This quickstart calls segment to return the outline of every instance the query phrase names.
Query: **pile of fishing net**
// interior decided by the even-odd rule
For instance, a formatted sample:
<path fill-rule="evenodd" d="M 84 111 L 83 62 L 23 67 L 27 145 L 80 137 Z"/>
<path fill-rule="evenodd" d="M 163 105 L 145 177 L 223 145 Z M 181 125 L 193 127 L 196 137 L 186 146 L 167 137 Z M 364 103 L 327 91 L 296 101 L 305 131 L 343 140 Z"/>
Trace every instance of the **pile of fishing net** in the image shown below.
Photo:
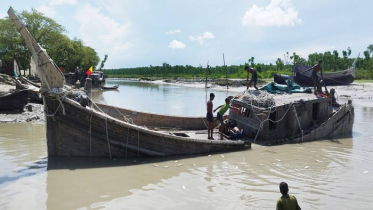
<path fill-rule="evenodd" d="M 271 94 L 266 91 L 250 91 L 246 90 L 243 94 L 242 99 L 242 101 L 250 105 L 253 105 L 258 107 L 262 107 L 266 108 L 271 107 L 275 105 L 275 101 L 273 95 L 274 94 Z"/>

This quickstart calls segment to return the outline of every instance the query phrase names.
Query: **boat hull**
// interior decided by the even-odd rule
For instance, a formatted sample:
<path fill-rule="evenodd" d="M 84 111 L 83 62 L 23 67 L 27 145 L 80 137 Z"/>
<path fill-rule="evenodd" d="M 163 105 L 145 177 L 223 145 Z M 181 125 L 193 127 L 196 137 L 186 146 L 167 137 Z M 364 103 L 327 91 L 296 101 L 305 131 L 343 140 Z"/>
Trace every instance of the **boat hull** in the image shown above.
<path fill-rule="evenodd" d="M 28 103 L 28 90 L 16 90 L 15 92 L 11 93 L 6 93 L 2 95 L 0 95 L 0 110 L 23 110 L 25 105 Z"/>
<path fill-rule="evenodd" d="M 45 97 L 45 106 L 47 106 L 46 119 L 48 154 L 50 156 L 80 156 L 103 157 L 129 157 L 152 156 L 159 156 L 178 155 L 234 151 L 246 148 L 244 141 L 215 141 L 176 136 L 171 134 L 158 132 L 124 122 L 93 110 L 88 109 L 69 99 L 65 99 L 60 106 L 58 101 L 51 98 Z"/>
<path fill-rule="evenodd" d="M 355 67 L 354 69 L 353 67 L 346 70 L 335 72 L 333 72 L 323 73 L 325 85 L 346 85 L 350 84 L 354 81 L 355 75 Z M 312 71 L 304 71 L 308 69 L 309 68 L 304 66 L 298 65 L 293 65 L 292 67 L 293 77 L 294 81 L 298 84 L 303 85 L 313 86 Z M 319 79 L 321 79 L 321 76 L 319 72 L 318 75 Z"/>

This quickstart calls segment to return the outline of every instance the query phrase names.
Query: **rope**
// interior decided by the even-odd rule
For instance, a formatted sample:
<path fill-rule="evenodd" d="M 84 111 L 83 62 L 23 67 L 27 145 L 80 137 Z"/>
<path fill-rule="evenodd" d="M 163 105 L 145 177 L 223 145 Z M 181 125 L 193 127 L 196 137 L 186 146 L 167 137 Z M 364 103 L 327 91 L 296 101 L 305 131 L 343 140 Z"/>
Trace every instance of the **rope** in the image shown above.
<path fill-rule="evenodd" d="M 89 132 L 90 136 L 90 157 L 92 157 L 91 150 L 91 132 L 92 134 L 91 129 L 91 124 L 93 112 L 91 109 L 90 123 L 90 128 Z"/>
<path fill-rule="evenodd" d="M 303 128 L 302 130 L 301 125 L 298 117 L 297 114 L 295 107 L 293 106 L 296 118 L 297 118 L 298 124 L 301 131 L 302 137 L 302 144 L 303 142 Z"/>
<path fill-rule="evenodd" d="M 139 129 L 138 132 L 138 158 L 139 156 L 139 143 L 140 145 L 139 136 Z"/>
<path fill-rule="evenodd" d="M 105 120 L 106 124 L 106 133 L 108 145 L 110 158 L 112 158 L 111 151 L 110 143 L 108 133 L 107 118 L 106 116 Z"/>

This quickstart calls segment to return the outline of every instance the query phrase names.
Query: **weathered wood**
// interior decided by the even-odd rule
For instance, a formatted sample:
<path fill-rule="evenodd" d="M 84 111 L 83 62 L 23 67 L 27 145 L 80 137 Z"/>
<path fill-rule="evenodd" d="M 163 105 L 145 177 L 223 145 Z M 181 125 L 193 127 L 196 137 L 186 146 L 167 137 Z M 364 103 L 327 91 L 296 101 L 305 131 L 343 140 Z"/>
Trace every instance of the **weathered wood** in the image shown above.
<path fill-rule="evenodd" d="M 324 79 L 324 83 L 327 85 L 344 85 L 352 83 L 354 81 L 355 73 L 355 69 L 356 68 L 352 67 L 351 68 L 341 71 L 335 72 L 331 72 L 323 73 Z M 305 71 L 310 68 L 309 67 L 298 65 L 293 65 L 292 67 L 293 77 L 294 81 L 299 84 L 302 85 L 306 85 L 313 86 L 312 71 Z M 321 79 L 321 76 L 319 72 L 318 75 L 319 79 Z"/>
<path fill-rule="evenodd" d="M 0 110 L 23 110 L 24 106 L 28 103 L 28 90 L 15 90 L 14 92 L 4 93 L 0 95 Z"/>
<path fill-rule="evenodd" d="M 149 128 L 156 129 L 165 129 L 163 128 L 182 130 L 206 130 L 207 128 L 208 122 L 205 116 L 195 117 L 180 116 L 164 115 L 152 113 L 143 112 L 111 106 L 103 104 L 97 103 L 98 107 L 104 112 L 112 117 L 120 120 L 124 120 L 124 117 L 132 119 L 135 125 L 145 126 Z M 218 120 L 215 120 L 214 127 L 218 126 L 219 122 Z"/>
<path fill-rule="evenodd" d="M 228 140 L 222 141 L 213 141 L 204 139 L 176 136 L 168 133 L 153 131 L 146 128 L 130 124 L 119 120 L 99 112 L 85 108 L 70 99 L 66 99 L 62 102 L 65 112 L 64 116 L 62 112 L 62 104 L 60 107 L 58 101 L 51 98 L 45 98 L 48 114 L 57 113 L 52 117 L 47 117 L 46 122 L 47 126 L 48 154 L 51 156 L 100 156 L 125 157 L 150 156 L 159 156 L 216 152 L 221 152 L 238 150 L 246 148 L 244 141 L 232 141 Z M 108 140 L 106 136 L 106 122 L 107 124 Z M 91 136 L 89 135 L 90 126 L 92 131 Z"/>

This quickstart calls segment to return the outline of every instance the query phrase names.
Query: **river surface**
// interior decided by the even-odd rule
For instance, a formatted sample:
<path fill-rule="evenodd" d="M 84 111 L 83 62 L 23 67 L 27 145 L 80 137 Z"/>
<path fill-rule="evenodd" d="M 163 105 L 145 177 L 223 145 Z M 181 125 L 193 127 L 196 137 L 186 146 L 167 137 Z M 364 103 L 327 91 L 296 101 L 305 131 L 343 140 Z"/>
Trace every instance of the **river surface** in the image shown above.
<path fill-rule="evenodd" d="M 150 159 L 142 158 L 126 159 L 90 158 L 46 158 L 47 154 L 44 124 L 21 123 L 11 124 L 0 124 L 0 209 L 159 209 L 275 209 L 276 201 L 280 196 L 278 186 L 281 181 L 286 181 L 290 189 L 289 193 L 295 195 L 302 209 L 373 209 L 373 100 L 354 100 L 355 112 L 355 119 L 352 136 L 304 143 L 267 147 L 255 145 L 249 150 L 220 154 L 204 155 L 196 157 L 186 156 Z M 170 113 L 174 114 L 199 115 L 205 113 L 205 90 L 164 85 L 142 84 L 131 82 L 126 86 L 122 80 L 119 92 L 96 92 L 95 100 L 151 112 Z M 217 94 L 216 101 L 223 101 L 225 96 L 235 93 L 213 91 Z"/>

